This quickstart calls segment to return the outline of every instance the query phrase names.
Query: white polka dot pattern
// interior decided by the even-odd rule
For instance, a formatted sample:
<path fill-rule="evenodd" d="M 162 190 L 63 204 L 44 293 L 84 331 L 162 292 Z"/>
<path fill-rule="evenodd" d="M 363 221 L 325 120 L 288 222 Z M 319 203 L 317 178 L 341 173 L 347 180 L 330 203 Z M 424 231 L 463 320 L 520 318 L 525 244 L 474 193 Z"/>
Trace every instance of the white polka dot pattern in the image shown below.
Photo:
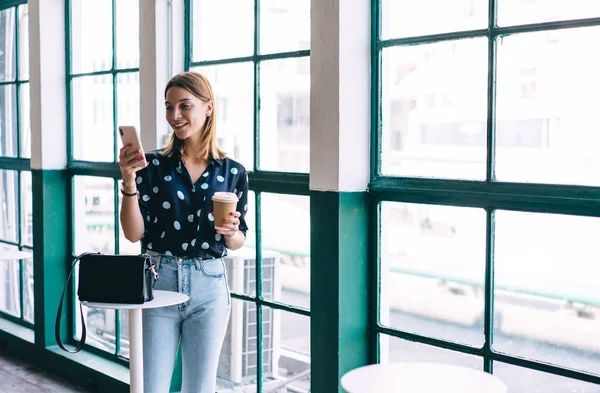
<path fill-rule="evenodd" d="M 240 230 L 246 230 L 245 216 L 248 210 L 247 173 L 241 165 L 228 158 L 216 161 L 210 160 L 207 168 L 201 175 L 200 180 L 192 184 L 178 152 L 174 152 L 171 159 L 161 155 L 160 151 L 153 151 L 146 154 L 150 165 L 136 175 L 135 179 L 139 193 L 139 201 L 146 228 L 141 242 L 144 249 L 182 257 L 187 256 L 200 256 L 204 258 L 217 258 L 227 254 L 225 242 L 226 236 L 214 230 L 215 218 L 211 212 L 213 208 L 211 197 L 214 192 L 219 191 L 232 192 L 240 198 L 238 210 L 242 212 Z"/>

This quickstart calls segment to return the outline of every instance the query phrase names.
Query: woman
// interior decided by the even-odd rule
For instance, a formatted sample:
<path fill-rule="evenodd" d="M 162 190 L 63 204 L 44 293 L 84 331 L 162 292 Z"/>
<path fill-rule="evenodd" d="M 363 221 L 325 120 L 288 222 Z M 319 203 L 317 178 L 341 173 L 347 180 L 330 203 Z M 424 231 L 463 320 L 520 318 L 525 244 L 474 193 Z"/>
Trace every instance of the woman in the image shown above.
<path fill-rule="evenodd" d="M 214 393 L 219 355 L 228 322 L 231 302 L 223 259 L 228 249 L 235 250 L 243 246 L 247 228 L 245 218 L 247 207 L 247 175 L 244 166 L 226 156 L 216 143 L 216 109 L 214 95 L 209 82 L 203 75 L 191 71 L 173 76 L 165 88 L 166 120 L 174 130 L 164 150 L 148 152 L 145 157 L 138 151 L 130 151 L 130 145 L 120 149 L 119 162 L 123 178 L 123 201 L 120 214 L 121 223 L 125 237 L 132 242 L 141 241 L 143 251 L 150 254 L 160 273 L 155 289 L 177 291 L 189 295 L 189 301 L 180 305 L 143 311 L 144 393 L 168 393 L 178 344 L 181 343 L 183 370 L 182 393 Z M 221 226 L 230 230 L 215 230 L 211 197 L 217 191 L 235 192 L 239 198 L 236 211 L 229 216 Z"/>

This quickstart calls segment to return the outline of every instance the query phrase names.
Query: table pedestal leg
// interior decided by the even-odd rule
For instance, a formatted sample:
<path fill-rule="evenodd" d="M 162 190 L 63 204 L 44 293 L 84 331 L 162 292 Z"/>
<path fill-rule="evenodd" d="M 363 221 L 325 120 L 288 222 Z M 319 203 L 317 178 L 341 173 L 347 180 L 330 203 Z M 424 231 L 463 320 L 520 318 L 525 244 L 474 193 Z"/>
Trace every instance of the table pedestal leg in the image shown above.
<path fill-rule="evenodd" d="M 142 309 L 129 309 L 129 329 L 130 351 L 130 393 L 143 393 L 143 350 Z"/>

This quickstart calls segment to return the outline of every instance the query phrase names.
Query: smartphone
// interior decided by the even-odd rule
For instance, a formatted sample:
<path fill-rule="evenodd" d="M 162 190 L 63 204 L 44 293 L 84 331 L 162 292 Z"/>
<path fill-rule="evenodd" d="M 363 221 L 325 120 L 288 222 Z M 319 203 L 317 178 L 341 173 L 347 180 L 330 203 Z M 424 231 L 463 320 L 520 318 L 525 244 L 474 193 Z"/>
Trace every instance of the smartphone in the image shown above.
<path fill-rule="evenodd" d="M 142 155 L 145 155 L 142 145 L 140 136 L 135 126 L 119 126 L 118 131 L 122 142 L 124 146 L 131 143 L 131 149 L 135 150 L 139 149 Z"/>

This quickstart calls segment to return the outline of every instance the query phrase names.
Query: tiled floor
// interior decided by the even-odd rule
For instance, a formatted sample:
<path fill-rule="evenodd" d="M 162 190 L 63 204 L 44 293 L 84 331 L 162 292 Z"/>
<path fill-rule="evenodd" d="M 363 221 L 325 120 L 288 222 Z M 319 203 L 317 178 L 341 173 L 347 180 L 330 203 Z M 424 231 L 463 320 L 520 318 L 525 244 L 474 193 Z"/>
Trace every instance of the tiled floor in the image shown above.
<path fill-rule="evenodd" d="M 9 357 L 7 355 L 0 352 L 0 393 L 85 393 L 86 391 L 63 380 L 57 378 L 49 374 L 45 371 L 35 366 L 17 359 Z"/>

